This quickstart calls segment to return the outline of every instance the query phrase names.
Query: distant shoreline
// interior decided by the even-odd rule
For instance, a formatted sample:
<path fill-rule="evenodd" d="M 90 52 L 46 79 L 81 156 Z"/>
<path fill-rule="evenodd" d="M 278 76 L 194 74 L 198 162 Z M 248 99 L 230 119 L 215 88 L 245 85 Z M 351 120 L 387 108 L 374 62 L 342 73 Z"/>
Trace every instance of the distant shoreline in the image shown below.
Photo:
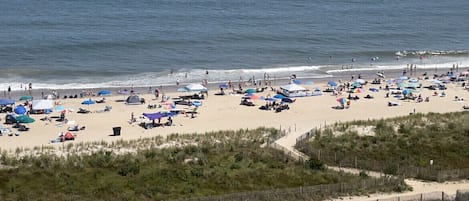
<path fill-rule="evenodd" d="M 350 81 L 353 74 L 354 79 L 358 79 L 359 73 L 363 79 L 369 79 L 379 78 L 376 74 L 379 70 L 372 70 L 350 69 L 350 71 L 345 71 L 329 73 L 330 77 L 317 78 L 311 77 L 304 77 L 300 74 L 296 74 L 297 78 L 298 79 L 304 82 L 325 83 L 330 80 L 336 81 L 341 80 L 345 82 Z M 112 92 L 112 96 L 126 96 L 123 94 L 117 94 L 117 91 L 126 89 L 129 90 L 133 89 L 138 94 L 150 94 L 149 90 L 149 86 L 130 86 L 126 87 L 93 88 L 63 89 L 58 89 L 54 90 L 59 94 L 59 99 L 63 99 L 66 96 L 76 96 L 80 99 L 80 93 L 88 91 L 96 94 L 101 90 L 109 90 Z M 11 99 L 18 100 L 21 96 L 30 95 L 39 100 L 43 93 L 45 96 L 52 93 L 54 89 L 33 89 L 31 95 L 29 90 L 12 90 L 11 95 Z M 169 93 L 176 92 L 177 88 L 190 84 L 182 81 L 178 87 L 176 83 L 167 85 L 151 86 L 152 92 L 151 90 L 152 95 L 157 87 L 161 93 Z M 380 70 L 385 73 L 386 79 L 402 76 L 403 69 L 393 69 L 391 70 Z M 411 75 L 407 72 L 407 76 L 412 77 L 422 77 L 423 72 L 427 72 L 429 76 L 433 75 L 434 71 L 427 71 L 431 69 L 426 68 L 424 69 L 417 69 L 416 73 Z M 288 84 L 289 79 L 282 78 L 278 79 L 271 79 L 272 86 L 279 86 Z M 218 86 L 224 82 L 209 82 L 208 87 L 209 91 L 217 91 L 219 90 Z M 451 68 L 438 69 L 438 74 L 443 74 L 450 71 Z M 0 95 L 1 98 L 8 98 L 8 95 L 5 97 L 6 89 L 3 89 Z M 237 80 L 232 80 L 233 85 L 236 86 L 240 82 Z M 462 72 L 469 69 L 469 68 L 459 68 L 459 72 Z M 246 86 L 252 88 L 256 86 Z M 261 85 L 263 88 L 265 85 Z M 81 98 L 87 98 L 86 96 Z"/>

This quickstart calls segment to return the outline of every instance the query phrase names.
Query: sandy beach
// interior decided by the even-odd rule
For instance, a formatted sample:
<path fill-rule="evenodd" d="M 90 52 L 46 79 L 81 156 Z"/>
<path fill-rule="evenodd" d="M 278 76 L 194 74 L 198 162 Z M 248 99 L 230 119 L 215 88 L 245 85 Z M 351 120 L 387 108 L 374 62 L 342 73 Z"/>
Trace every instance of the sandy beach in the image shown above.
<path fill-rule="evenodd" d="M 374 85 L 369 83 L 363 87 L 363 92 L 356 94 L 361 98 L 356 101 L 352 100 L 349 109 L 338 110 L 331 108 L 340 104 L 335 100 L 340 97 L 348 97 L 348 92 L 338 96 L 328 93 L 324 93 L 320 96 L 293 98 L 297 100 L 290 105 L 290 109 L 277 113 L 273 110 L 268 111 L 257 109 L 267 101 L 254 99 L 255 107 L 240 105 L 242 94 L 229 94 L 221 96 L 213 95 L 219 92 L 215 83 L 210 86 L 208 95 L 197 110 L 197 114 L 194 119 L 189 115 L 181 114 L 173 117 L 173 126 L 156 127 L 151 129 L 145 129 L 137 124 L 141 121 L 152 122 L 141 117 L 143 113 L 154 113 L 160 111 L 170 111 L 170 101 L 161 103 L 161 95 L 157 100 L 153 94 L 143 92 L 138 95 L 146 100 L 146 104 L 136 105 L 128 105 L 122 102 L 128 95 L 113 94 L 105 97 L 107 102 L 89 105 L 80 104 L 86 99 L 99 100 L 103 97 L 96 96 L 70 99 L 59 99 L 54 101 L 70 110 L 66 115 L 68 123 L 53 121 L 41 121 L 40 118 L 59 116 L 60 112 L 53 112 L 49 114 L 30 114 L 36 121 L 30 124 L 25 124 L 31 129 L 26 132 L 21 132 L 19 136 L 0 136 L 0 146 L 2 150 L 12 150 L 19 147 L 31 147 L 47 145 L 63 146 L 63 143 L 51 143 L 50 141 L 57 138 L 59 133 L 66 132 L 68 127 L 75 124 L 86 129 L 72 133 L 76 135 L 75 141 L 68 141 L 64 143 L 72 143 L 79 142 L 124 140 L 156 136 L 164 136 L 174 133 L 202 133 L 221 130 L 236 130 L 242 128 L 271 127 L 284 129 L 291 132 L 302 132 L 322 125 L 336 122 L 363 119 L 372 119 L 406 115 L 415 111 L 420 113 L 461 111 L 469 98 L 468 91 L 461 87 L 461 83 L 447 83 L 446 97 L 434 96 L 435 91 L 422 88 L 417 92 L 423 97 L 429 97 L 430 101 L 418 103 L 413 100 L 398 100 L 394 98 L 385 98 L 387 91 L 371 92 L 369 88 L 384 88 L 387 83 L 382 81 L 381 85 Z M 176 92 L 176 86 L 165 88 L 164 94 L 172 99 L 180 96 L 194 94 L 190 92 Z M 316 88 L 327 89 L 327 79 L 315 80 L 314 84 L 302 85 L 311 91 Z M 263 92 L 255 95 L 267 97 L 277 94 L 269 88 Z M 361 72 L 366 80 L 370 81 L 377 77 L 370 72 Z M 183 105 L 175 105 L 177 110 L 191 111 L 195 108 Z M 277 80 L 273 88 L 278 89 L 280 85 L 288 84 L 288 80 Z M 121 127 L 121 136 L 111 136 L 114 127 Z M 80 107 L 92 111 L 87 114 L 76 113 Z M 388 107 L 388 101 L 399 102 L 399 106 Z M 350 75 L 336 75 L 333 80 L 344 79 Z M 427 80 L 421 80 L 422 86 L 433 84 Z M 129 124 L 132 112 L 137 121 Z M 112 110 L 108 112 L 102 112 L 106 106 L 111 106 Z M 363 99 L 368 94 L 372 95 L 375 99 Z M 454 101 L 455 95 L 465 101 Z M 149 104 L 158 106 L 154 109 L 148 109 Z M 10 128 L 15 132 L 17 131 L 9 125 L 2 125 Z M 0 117 L 5 123 L 5 113 Z M 163 124 L 168 119 L 164 118 L 160 120 Z M 399 72 L 394 72 L 393 77 L 398 76 Z M 68 91 L 68 94 L 78 93 L 75 91 Z M 144 92 L 145 88 L 136 89 Z M 40 91 L 35 91 L 35 98 Z M 22 104 L 23 100 L 15 103 Z M 439 94 L 443 91 L 436 90 Z"/>

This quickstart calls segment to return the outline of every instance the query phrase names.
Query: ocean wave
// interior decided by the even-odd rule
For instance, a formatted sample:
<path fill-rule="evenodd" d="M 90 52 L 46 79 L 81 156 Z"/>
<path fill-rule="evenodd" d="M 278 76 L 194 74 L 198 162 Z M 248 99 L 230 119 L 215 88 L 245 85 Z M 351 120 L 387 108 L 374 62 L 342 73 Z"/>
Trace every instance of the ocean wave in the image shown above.
<path fill-rule="evenodd" d="M 15 71 L 9 71 L 8 78 L 0 80 L 0 89 L 5 89 L 12 85 L 12 90 L 23 90 L 19 87 L 24 87 L 29 82 L 33 83 L 35 89 L 71 89 L 94 88 L 105 88 L 109 87 L 113 88 L 126 87 L 142 87 L 166 85 L 174 85 L 177 81 L 182 84 L 191 83 L 200 83 L 206 80 L 210 83 L 223 83 L 231 80 L 235 82 L 240 80 L 247 81 L 251 79 L 259 80 L 268 79 L 288 79 L 292 74 L 296 74 L 300 78 L 319 78 L 331 76 L 320 70 L 320 66 L 290 66 L 288 67 L 276 67 L 252 69 L 227 69 L 223 70 L 219 69 L 182 69 L 170 71 L 148 72 L 129 74 L 107 74 L 105 73 L 95 74 L 91 77 L 64 77 L 61 73 L 54 75 L 51 71 L 49 74 L 41 72 L 37 68 L 35 72 L 37 76 L 33 77 L 25 78 L 24 71 L 20 71 L 15 74 Z M 73 71 L 68 73 L 75 74 Z"/>
<path fill-rule="evenodd" d="M 469 50 L 402 50 L 404 51 L 399 51 L 395 52 L 395 55 L 398 56 L 402 57 L 411 56 L 418 56 L 422 55 L 427 56 L 425 55 L 434 56 L 465 56 L 469 55 Z"/>
<path fill-rule="evenodd" d="M 375 70 L 379 71 L 386 70 L 394 70 L 403 69 L 407 68 L 407 64 L 403 63 L 396 63 L 392 64 L 388 63 L 384 63 L 380 64 L 374 64 L 373 66 L 369 66 L 365 67 L 366 66 L 350 68 L 341 69 L 343 68 L 332 67 L 328 69 L 324 69 L 326 73 L 330 74 L 335 73 L 347 72 L 358 71 L 366 71 Z M 463 68 L 468 68 L 469 66 L 469 59 L 464 59 L 466 60 L 454 61 L 446 61 L 433 62 L 429 60 L 425 60 L 428 62 L 422 62 L 415 64 L 415 63 L 411 65 L 417 65 L 417 69 L 447 69 L 451 68 L 455 65 L 458 65 L 458 67 Z"/>

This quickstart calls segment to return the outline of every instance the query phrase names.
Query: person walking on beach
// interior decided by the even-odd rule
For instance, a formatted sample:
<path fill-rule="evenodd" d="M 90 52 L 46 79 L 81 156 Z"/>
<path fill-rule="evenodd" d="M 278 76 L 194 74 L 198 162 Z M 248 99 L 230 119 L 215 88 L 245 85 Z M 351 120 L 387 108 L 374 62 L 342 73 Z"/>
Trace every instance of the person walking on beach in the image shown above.
<path fill-rule="evenodd" d="M 136 122 L 134 115 L 134 112 L 132 112 L 131 115 L 131 119 L 130 120 L 131 124 L 135 122 Z"/>

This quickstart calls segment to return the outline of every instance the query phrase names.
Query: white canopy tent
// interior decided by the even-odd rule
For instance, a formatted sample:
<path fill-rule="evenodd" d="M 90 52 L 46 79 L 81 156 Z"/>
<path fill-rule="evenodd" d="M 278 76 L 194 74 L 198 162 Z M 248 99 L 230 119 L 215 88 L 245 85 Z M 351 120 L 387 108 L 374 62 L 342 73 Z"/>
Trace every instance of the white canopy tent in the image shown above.
<path fill-rule="evenodd" d="M 204 86 L 201 84 L 197 84 L 191 83 L 193 84 L 190 84 L 184 87 L 178 89 L 178 91 L 183 92 L 205 92 L 209 90 Z"/>
<path fill-rule="evenodd" d="M 285 85 L 280 87 L 281 89 L 285 91 L 292 92 L 307 91 L 307 89 L 303 87 L 296 84 L 288 84 L 290 85 Z"/>
<path fill-rule="evenodd" d="M 51 109 L 52 111 L 53 107 L 53 101 L 51 100 L 45 99 L 42 99 L 38 100 L 33 100 L 32 103 L 32 109 L 35 110 L 42 110 Z"/>

